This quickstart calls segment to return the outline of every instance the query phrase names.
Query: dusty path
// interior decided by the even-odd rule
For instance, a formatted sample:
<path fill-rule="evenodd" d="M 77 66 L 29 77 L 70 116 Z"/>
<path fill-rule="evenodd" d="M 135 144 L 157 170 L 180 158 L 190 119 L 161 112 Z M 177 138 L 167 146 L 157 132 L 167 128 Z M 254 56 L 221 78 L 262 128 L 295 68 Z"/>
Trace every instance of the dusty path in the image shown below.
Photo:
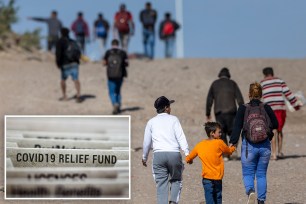
<path fill-rule="evenodd" d="M 146 204 L 155 203 L 155 186 L 151 173 L 151 158 L 147 169 L 141 165 L 142 145 L 144 128 L 148 119 L 156 114 L 152 104 L 158 96 L 163 95 L 176 100 L 172 107 L 172 113 L 179 117 L 191 149 L 204 136 L 202 125 L 205 119 L 204 108 L 208 89 L 212 81 L 216 79 L 220 69 L 225 66 L 229 68 L 233 79 L 238 83 L 246 101 L 249 82 L 262 80 L 261 69 L 266 66 L 274 66 L 276 75 L 284 79 L 292 90 L 296 91 L 300 90 L 306 95 L 306 83 L 303 71 L 306 65 L 306 60 L 264 59 L 189 59 L 187 60 L 159 60 L 148 62 L 132 60 L 129 70 L 129 77 L 123 84 L 123 114 L 131 115 L 132 127 L 132 136 L 131 147 L 139 151 L 132 152 L 132 185 L 130 201 L 54 201 L 4 201 L 2 191 L 0 203 L 125 203 Z M 106 85 L 105 68 L 98 64 L 89 63 L 81 66 L 80 76 L 82 93 L 87 99 L 79 105 L 73 100 L 62 102 L 56 100 L 60 97 L 59 80 L 59 72 L 51 61 L 26 60 L 26 56 L 16 58 L 12 55 L 1 53 L 0 58 L 1 63 L 0 74 L 0 91 L 2 98 L 0 110 L 2 133 L 3 134 L 4 115 L 8 114 L 23 115 L 107 115 L 111 113 L 111 108 Z M 268 191 L 267 204 L 284 203 L 306 203 L 306 134 L 306 108 L 304 107 L 300 112 L 288 113 L 288 119 L 284 130 L 285 136 L 284 149 L 285 159 L 271 162 L 268 171 Z M 240 161 L 228 161 L 225 167 L 225 175 L 223 183 L 223 203 L 233 204 L 246 202 L 241 176 L 241 166 Z M 183 189 L 180 202 L 184 204 L 203 202 L 204 198 L 200 175 L 201 167 L 199 160 L 195 160 L 194 164 L 190 166 L 185 166 Z M 68 95 L 72 97 L 75 93 L 72 82 L 68 80 Z M 0 166 L 2 174 L 0 178 L 2 186 L 4 182 L 3 173 L 4 167 Z M 3 138 L 0 145 L 4 149 Z M 0 161 L 3 165 L 3 156 Z"/>

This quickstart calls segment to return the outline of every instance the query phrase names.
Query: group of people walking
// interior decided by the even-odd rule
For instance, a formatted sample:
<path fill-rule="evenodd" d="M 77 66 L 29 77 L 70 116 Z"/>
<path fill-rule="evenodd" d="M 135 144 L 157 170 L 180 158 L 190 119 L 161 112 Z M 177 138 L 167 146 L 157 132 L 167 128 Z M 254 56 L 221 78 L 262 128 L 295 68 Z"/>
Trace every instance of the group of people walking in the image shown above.
<path fill-rule="evenodd" d="M 245 190 L 249 204 L 256 202 L 256 192 L 258 204 L 265 203 L 267 191 L 267 170 L 270 159 L 274 159 L 283 157 L 282 146 L 283 137 L 282 130 L 286 116 L 285 102 L 283 97 L 284 95 L 296 110 L 300 108 L 295 97 L 289 89 L 284 81 L 274 76 L 273 68 L 267 67 L 263 69 L 264 78 L 261 83 L 255 82 L 250 84 L 248 96 L 250 101 L 245 104 L 238 86 L 234 81 L 230 79 L 230 71 L 226 68 L 222 68 L 219 74 L 219 79 L 213 82 L 209 90 L 207 98 L 206 114 L 208 122 L 205 123 L 204 128 L 208 138 L 200 141 L 190 153 L 186 137 L 178 118 L 171 114 L 171 104 L 175 101 L 168 99 L 164 96 L 157 98 L 154 104 L 157 112 L 156 116 L 149 120 L 146 126 L 144 135 L 142 165 L 147 166 L 148 157 L 151 147 L 153 148 L 153 158 L 152 165 L 153 176 L 156 183 L 157 193 L 157 203 L 162 204 L 175 203 L 179 202 L 182 185 L 182 176 L 184 167 L 183 160 L 180 153 L 180 148 L 185 154 L 185 159 L 188 164 L 192 164 L 196 157 L 200 158 L 202 165 L 202 182 L 204 190 L 204 195 L 206 203 L 213 204 L 215 203 L 222 204 L 222 180 L 224 173 L 224 165 L 223 156 L 232 154 L 236 150 L 238 142 L 241 136 L 242 143 L 241 148 L 241 155 L 242 173 Z M 216 122 L 213 122 L 211 118 L 211 109 L 213 102 Z M 278 158 L 276 155 L 276 140 L 274 134 L 278 138 Z M 229 143 L 227 143 L 227 133 L 230 138 Z M 169 196 L 169 182 L 171 187 Z M 236 104 L 239 104 L 238 111 Z M 272 154 L 271 151 L 271 142 L 272 144 Z M 256 179 L 256 189 L 255 186 L 255 177 Z"/>
<path fill-rule="evenodd" d="M 154 49 L 155 49 L 156 25 L 158 18 L 158 14 L 156 10 L 152 8 L 151 2 L 147 2 L 144 9 L 140 11 L 139 19 L 142 25 L 142 31 L 144 51 L 145 56 L 150 59 L 154 59 L 155 54 Z M 119 40 L 119 47 L 128 53 L 128 47 L 130 39 L 135 33 L 135 26 L 132 13 L 128 11 L 125 4 L 121 4 L 118 11 L 114 14 L 113 33 L 112 38 Z M 160 38 L 165 44 L 165 57 L 169 58 L 173 56 L 173 50 L 176 32 L 180 27 L 178 23 L 171 18 L 171 14 L 167 12 L 164 18 L 159 24 L 158 33 Z M 98 41 L 99 47 L 100 59 L 102 59 L 106 50 L 106 46 L 107 40 L 110 34 L 110 29 L 111 27 L 109 21 L 105 19 L 102 13 L 99 13 L 93 24 L 93 39 Z M 60 31 L 63 27 L 62 23 L 58 18 L 57 11 L 52 11 L 50 18 L 29 17 L 30 20 L 38 21 L 47 23 L 48 27 L 48 36 L 47 40 L 48 46 L 48 50 L 50 51 L 55 48 L 56 44 L 59 39 Z M 90 36 L 90 28 L 86 20 L 85 20 L 83 12 L 78 12 L 76 20 L 72 22 L 70 29 L 74 32 L 76 40 L 81 48 L 82 53 L 85 53 L 86 42 L 89 42 Z"/>

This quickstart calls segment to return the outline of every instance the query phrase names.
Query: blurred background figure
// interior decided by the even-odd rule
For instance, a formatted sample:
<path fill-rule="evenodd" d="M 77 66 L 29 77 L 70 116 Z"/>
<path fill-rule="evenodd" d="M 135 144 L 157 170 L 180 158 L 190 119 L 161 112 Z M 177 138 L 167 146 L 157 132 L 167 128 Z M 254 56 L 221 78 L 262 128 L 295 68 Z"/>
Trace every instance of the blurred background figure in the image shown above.
<path fill-rule="evenodd" d="M 228 68 L 224 67 L 220 71 L 218 75 L 219 79 L 215 80 L 210 87 L 207 97 L 206 106 L 206 113 L 207 121 L 211 121 L 211 108 L 214 103 L 214 112 L 216 121 L 220 123 L 222 127 L 222 133 L 221 138 L 228 146 L 227 136 L 231 136 L 234 123 L 234 119 L 236 115 L 237 111 L 237 104 L 240 105 L 245 104 L 240 90 L 236 82 L 230 79 L 231 76 Z M 224 158 L 225 160 L 229 160 L 229 155 L 228 158 Z"/>
<path fill-rule="evenodd" d="M 125 4 L 121 4 L 119 10 L 115 15 L 114 20 L 114 38 L 118 38 L 118 34 L 121 47 L 127 52 L 128 50 L 128 45 L 130 37 L 130 36 L 134 35 L 135 26 L 133 21 L 132 14 L 128 11 L 126 10 L 126 6 Z"/>
<path fill-rule="evenodd" d="M 56 44 L 59 39 L 60 32 L 62 27 L 62 23 L 61 22 L 57 17 L 57 11 L 52 11 L 51 14 L 52 15 L 48 18 L 32 17 L 28 17 L 29 20 L 35 20 L 33 21 L 43 22 L 47 23 L 48 27 L 48 28 L 47 47 L 48 51 L 52 51 L 53 47 L 55 51 Z"/>
<path fill-rule="evenodd" d="M 107 40 L 109 29 L 109 24 L 107 20 L 105 20 L 102 13 L 99 13 L 98 16 L 97 20 L 95 20 L 94 25 L 94 32 L 93 30 L 94 39 L 98 41 L 100 50 L 98 51 L 100 51 L 99 55 L 99 59 L 103 59 L 102 58 L 104 55 L 106 47 Z"/>
<path fill-rule="evenodd" d="M 140 16 L 140 20 L 143 26 L 143 36 L 144 52 L 145 56 L 146 56 L 151 59 L 155 58 L 154 57 L 155 36 L 155 25 L 157 18 L 157 11 L 153 9 L 152 10 L 151 3 L 149 2 L 147 2 L 145 6 L 145 9 L 141 11 Z"/>
<path fill-rule="evenodd" d="M 175 34 L 176 32 L 179 28 L 180 27 L 179 24 L 175 21 L 171 19 L 171 14 L 167 12 L 165 15 L 165 19 L 160 23 L 159 31 L 160 39 L 164 41 L 165 43 L 165 57 L 167 58 L 171 58 L 173 55 L 173 51 L 175 38 Z"/>
<path fill-rule="evenodd" d="M 76 40 L 80 46 L 83 54 L 85 54 L 85 40 L 89 40 L 89 28 L 87 23 L 84 19 L 83 17 L 83 13 L 81 12 L 79 12 L 77 16 L 77 19 L 72 23 L 71 28 L 71 29 L 74 33 L 75 34 Z"/>
<path fill-rule="evenodd" d="M 278 127 L 277 132 L 274 133 L 275 135 L 272 140 L 272 151 L 271 160 L 275 160 L 278 158 L 283 158 L 284 155 L 282 150 L 283 136 L 283 132 L 282 130 L 284 126 L 286 118 L 286 109 L 284 96 L 288 100 L 295 110 L 299 110 L 300 106 L 297 104 L 297 100 L 293 93 L 290 90 L 287 85 L 283 80 L 279 78 L 274 76 L 274 72 L 272 67 L 267 67 L 263 69 L 264 79 L 260 82 L 263 90 L 263 102 L 270 105 L 275 114 L 278 121 Z M 276 156 L 276 139 L 278 142 L 278 153 Z"/>

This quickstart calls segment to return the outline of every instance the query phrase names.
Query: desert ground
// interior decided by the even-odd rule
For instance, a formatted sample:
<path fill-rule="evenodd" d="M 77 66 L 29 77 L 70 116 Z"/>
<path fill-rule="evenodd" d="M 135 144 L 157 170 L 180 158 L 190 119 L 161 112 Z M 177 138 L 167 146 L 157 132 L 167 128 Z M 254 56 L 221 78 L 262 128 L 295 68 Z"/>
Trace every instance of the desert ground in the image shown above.
<path fill-rule="evenodd" d="M 205 121 L 205 109 L 207 92 L 211 83 L 216 79 L 221 67 L 229 67 L 232 77 L 237 82 L 244 96 L 244 100 L 248 102 L 248 87 L 251 82 L 259 81 L 263 78 L 262 69 L 267 66 L 273 66 L 276 75 L 286 81 L 292 92 L 301 91 L 306 95 L 306 81 L 305 75 L 306 59 L 170 59 L 166 60 L 162 59 L 151 61 L 132 59 L 128 71 L 128 77 L 124 82 L 122 90 L 122 115 L 131 115 L 131 200 L 119 201 L 84 200 L 76 201 L 63 200 L 49 201 L 44 200 L 8 201 L 4 200 L 4 193 L 1 192 L 0 203 L 68 203 L 124 203 L 147 204 L 156 203 L 155 186 L 151 171 L 152 152 L 146 168 L 141 164 L 143 135 L 146 122 L 156 114 L 153 104 L 156 98 L 162 95 L 177 101 L 172 105 L 172 114 L 179 118 L 191 150 L 200 140 L 206 137 L 202 126 Z M 2 98 L 0 109 L 2 137 L 1 141 L 2 155 L 4 155 L 4 115 L 111 115 L 112 107 L 108 95 L 105 70 L 101 63 L 84 63 L 80 65 L 80 78 L 82 95 L 85 100 L 81 103 L 76 103 L 74 99 L 63 102 L 58 100 L 61 96 L 60 85 L 60 72 L 56 67 L 52 55 L 40 53 L 13 53 L 0 52 L 0 93 Z M 299 112 L 288 112 L 287 120 L 284 130 L 284 159 L 270 162 L 268 173 L 268 190 L 266 203 L 270 204 L 287 203 L 306 203 L 306 125 L 306 107 L 303 107 Z M 223 181 L 223 203 L 229 204 L 246 203 L 247 199 L 242 182 L 241 164 L 239 160 L 225 162 L 225 175 Z M 195 158 L 194 165 L 185 165 L 183 186 L 180 204 L 198 204 L 205 201 L 201 179 L 201 162 Z M 0 156 L 1 168 L 0 186 L 4 186 L 4 156 Z M 75 90 L 72 82 L 69 78 L 67 88 L 69 97 L 73 97 Z"/>

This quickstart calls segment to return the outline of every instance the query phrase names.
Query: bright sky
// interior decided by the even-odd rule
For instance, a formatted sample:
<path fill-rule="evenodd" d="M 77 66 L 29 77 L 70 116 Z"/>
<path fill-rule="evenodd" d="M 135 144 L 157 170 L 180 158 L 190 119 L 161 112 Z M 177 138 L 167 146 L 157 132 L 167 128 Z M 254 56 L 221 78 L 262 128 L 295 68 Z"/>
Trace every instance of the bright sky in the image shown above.
<path fill-rule="evenodd" d="M 306 0 L 255 0 L 223 0 L 219 1 L 211 0 L 185 0 L 183 5 L 184 9 L 184 19 L 183 23 L 184 41 L 184 49 L 185 57 L 192 58 L 304 58 L 306 55 Z M 42 35 L 47 36 L 47 26 L 42 23 L 27 20 L 27 16 L 42 17 L 49 17 L 52 10 L 57 10 L 59 18 L 65 26 L 69 27 L 76 17 L 78 11 L 83 11 L 85 20 L 89 23 L 91 31 L 93 23 L 98 13 L 102 12 L 107 20 L 112 24 L 114 14 L 118 9 L 120 4 L 123 2 L 127 5 L 127 9 L 132 12 L 136 26 L 136 32 L 130 42 L 129 53 L 143 53 L 142 34 L 142 29 L 139 19 L 139 13 L 144 7 L 147 0 L 86 0 L 62 0 L 58 1 L 50 0 L 16 0 L 16 4 L 19 8 L 19 22 L 12 27 L 14 31 L 20 33 L 33 30 L 38 27 L 42 29 Z M 164 13 L 168 11 L 172 13 L 175 19 L 175 0 L 151 0 L 153 6 L 158 12 L 158 24 L 164 18 Z M 157 58 L 162 58 L 164 55 L 164 44 L 156 37 L 156 46 L 155 50 Z M 95 48 L 96 43 L 92 42 L 87 45 L 88 54 L 92 53 Z M 42 40 L 42 47 L 46 47 L 45 40 Z M 111 43 L 109 38 L 108 45 Z"/>

